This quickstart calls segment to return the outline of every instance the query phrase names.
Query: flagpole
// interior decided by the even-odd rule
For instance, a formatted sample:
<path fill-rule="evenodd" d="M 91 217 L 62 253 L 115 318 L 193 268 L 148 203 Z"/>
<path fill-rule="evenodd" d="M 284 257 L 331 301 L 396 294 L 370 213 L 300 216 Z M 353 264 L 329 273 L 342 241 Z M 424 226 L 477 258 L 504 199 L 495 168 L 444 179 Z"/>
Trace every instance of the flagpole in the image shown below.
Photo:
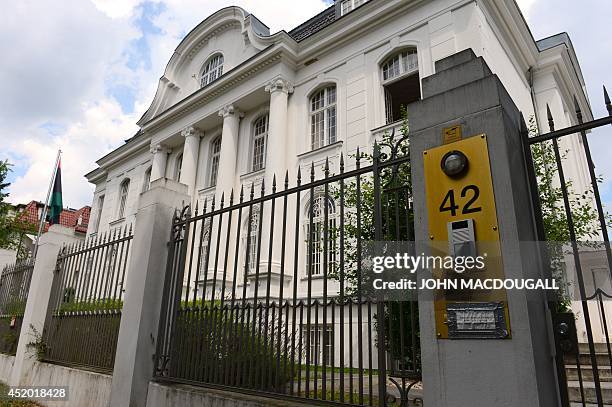
<path fill-rule="evenodd" d="M 37 257 L 36 256 L 39 244 L 39 240 L 42 233 L 42 229 L 43 229 L 50 197 L 54 182 L 56 177 L 61 154 L 61 149 L 58 149 L 58 151 L 54 168 L 52 172 L 52 176 L 50 182 L 47 195 L 39 223 L 36 241 L 33 253 L 33 258 Z"/>

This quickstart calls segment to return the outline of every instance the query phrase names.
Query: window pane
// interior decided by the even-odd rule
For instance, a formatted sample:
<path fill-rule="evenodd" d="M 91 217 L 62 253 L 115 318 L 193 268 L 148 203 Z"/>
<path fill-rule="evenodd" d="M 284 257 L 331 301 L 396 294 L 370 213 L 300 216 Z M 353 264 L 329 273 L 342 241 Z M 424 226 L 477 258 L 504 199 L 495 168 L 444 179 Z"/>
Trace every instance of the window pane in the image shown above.
<path fill-rule="evenodd" d="M 343 15 L 347 13 L 352 10 L 352 5 L 351 0 L 346 0 L 341 3 L 341 14 Z"/>
<path fill-rule="evenodd" d="M 328 116 L 327 128 L 328 132 L 328 143 L 331 144 L 336 142 L 336 107 L 334 106 L 327 110 Z"/>
<path fill-rule="evenodd" d="M 324 112 L 320 112 L 315 114 L 311 117 L 311 125 L 312 149 L 316 149 L 323 146 L 324 126 Z"/>

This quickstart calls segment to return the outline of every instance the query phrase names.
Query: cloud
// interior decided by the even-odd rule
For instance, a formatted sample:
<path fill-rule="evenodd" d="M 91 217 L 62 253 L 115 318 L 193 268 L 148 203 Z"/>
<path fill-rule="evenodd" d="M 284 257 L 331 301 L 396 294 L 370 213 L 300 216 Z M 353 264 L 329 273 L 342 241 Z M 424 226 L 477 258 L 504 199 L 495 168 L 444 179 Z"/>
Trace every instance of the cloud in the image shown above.
<path fill-rule="evenodd" d="M 234 4 L 241 6 L 270 26 L 272 32 L 290 29 L 324 9 L 328 4 L 322 0 L 304 0 L 297 2 L 282 0 L 150 0 L 63 0 L 59 2 L 43 2 L 31 0 L 5 3 L 0 19 L 0 51 L 4 62 L 0 67 L 0 159 L 8 159 L 15 164 L 9 200 L 13 203 L 44 199 L 57 149 L 61 147 L 63 151 L 62 165 L 64 204 L 73 207 L 91 204 L 93 186 L 82 177 L 95 167 L 96 160 L 120 145 L 137 130 L 135 123 L 151 102 L 159 79 L 173 51 L 185 34 L 201 21 L 217 10 Z"/>

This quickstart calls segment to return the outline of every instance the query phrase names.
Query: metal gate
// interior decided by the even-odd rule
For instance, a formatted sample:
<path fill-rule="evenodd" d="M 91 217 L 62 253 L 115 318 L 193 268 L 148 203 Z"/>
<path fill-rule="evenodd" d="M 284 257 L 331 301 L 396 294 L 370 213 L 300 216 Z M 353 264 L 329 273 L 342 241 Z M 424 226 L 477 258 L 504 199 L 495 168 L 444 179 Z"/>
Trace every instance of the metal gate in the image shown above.
<path fill-rule="evenodd" d="M 574 99 L 576 120 L 578 124 L 561 130 L 555 130 L 554 119 L 547 105 L 547 116 L 550 133 L 530 137 L 527 128 L 523 133 L 523 142 L 529 175 L 530 188 L 536 212 L 539 241 L 548 241 L 548 262 L 553 269 L 561 264 L 564 276 L 570 275 L 575 284 L 567 289 L 564 297 L 559 297 L 549 305 L 553 314 L 553 328 L 555 336 L 557 371 L 563 405 L 595 405 L 599 406 L 612 405 L 612 354 L 608 328 L 612 292 L 610 288 L 612 273 L 612 255 L 608 236 L 609 216 L 604 210 L 599 192 L 598 181 L 588 142 L 587 131 L 612 124 L 612 104 L 604 86 L 604 99 L 609 116 L 584 123 L 578 101 Z M 567 176 L 567 161 L 563 160 L 565 151 L 558 143 L 565 137 L 578 137 L 580 149 L 575 154 L 583 154 L 587 164 L 591 191 L 574 191 L 572 181 Z"/>
<path fill-rule="evenodd" d="M 236 194 L 226 195 L 177 211 L 172 227 L 156 356 L 156 380 L 228 389 L 278 398 L 305 400 L 310 404 L 370 406 L 409 406 L 409 389 L 421 381 L 417 302 L 390 303 L 361 292 L 363 246 L 371 240 L 412 240 L 413 231 L 407 138 L 394 137 L 393 132 L 376 145 L 371 155 L 360 152 L 346 160 L 342 154 L 298 170 L 295 179 L 287 173 L 282 183 L 254 184 Z M 301 182 L 304 169 L 309 173 L 307 183 Z"/>

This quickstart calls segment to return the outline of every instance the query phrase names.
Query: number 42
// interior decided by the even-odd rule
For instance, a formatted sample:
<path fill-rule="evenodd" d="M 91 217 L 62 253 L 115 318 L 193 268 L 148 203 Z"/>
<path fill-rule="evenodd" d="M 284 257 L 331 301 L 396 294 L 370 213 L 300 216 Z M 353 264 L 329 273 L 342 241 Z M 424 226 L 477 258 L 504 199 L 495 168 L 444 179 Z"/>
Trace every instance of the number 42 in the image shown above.
<path fill-rule="evenodd" d="M 470 196 L 468 200 L 461 210 L 461 214 L 468 214 L 482 211 L 481 206 L 473 207 L 474 203 L 478 200 L 480 193 L 479 188 L 475 185 L 466 185 L 461 191 L 460 196 L 463 198 Z M 450 211 L 452 216 L 457 216 L 457 210 L 461 208 L 456 203 L 455 196 L 455 192 L 452 188 L 446 194 L 439 208 L 440 212 Z"/>

